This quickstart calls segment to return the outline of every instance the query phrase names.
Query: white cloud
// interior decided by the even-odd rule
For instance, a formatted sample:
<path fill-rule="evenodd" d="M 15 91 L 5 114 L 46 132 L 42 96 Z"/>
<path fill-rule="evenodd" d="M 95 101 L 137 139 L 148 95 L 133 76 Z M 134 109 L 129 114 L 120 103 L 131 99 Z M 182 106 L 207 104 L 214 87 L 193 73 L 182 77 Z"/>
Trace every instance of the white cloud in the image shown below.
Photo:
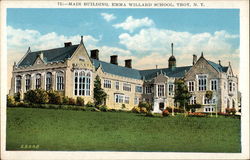
<path fill-rule="evenodd" d="M 113 27 L 117 28 L 121 28 L 125 30 L 127 30 L 131 33 L 137 28 L 146 27 L 150 27 L 154 25 L 154 21 L 150 19 L 147 17 L 140 19 L 136 19 L 131 16 L 130 16 L 128 17 L 127 17 L 125 21 L 121 23 L 113 25 Z"/>
<path fill-rule="evenodd" d="M 101 16 L 108 22 L 112 21 L 112 20 L 116 19 L 116 15 L 115 17 L 114 14 L 102 13 L 101 12 Z"/>

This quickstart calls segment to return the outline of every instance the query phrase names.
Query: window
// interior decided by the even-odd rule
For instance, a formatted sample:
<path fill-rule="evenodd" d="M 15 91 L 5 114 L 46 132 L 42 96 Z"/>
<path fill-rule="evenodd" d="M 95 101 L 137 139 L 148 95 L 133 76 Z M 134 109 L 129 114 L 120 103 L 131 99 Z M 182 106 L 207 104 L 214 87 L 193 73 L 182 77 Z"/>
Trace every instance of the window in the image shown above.
<path fill-rule="evenodd" d="M 229 91 L 232 92 L 232 82 L 229 82 Z"/>
<path fill-rule="evenodd" d="M 59 90 L 59 91 L 64 89 L 64 79 L 63 72 L 58 72 L 57 71 L 56 76 L 57 86 L 56 84 L 57 88 L 55 89 Z"/>
<path fill-rule="evenodd" d="M 145 93 L 147 94 L 151 94 L 152 92 L 152 87 L 150 86 L 146 86 L 145 89 Z"/>
<path fill-rule="evenodd" d="M 119 81 L 117 81 L 116 80 L 115 85 L 116 90 L 119 90 Z"/>
<path fill-rule="evenodd" d="M 204 112 L 213 112 L 214 111 L 214 107 L 210 106 L 206 106 L 204 109 Z"/>
<path fill-rule="evenodd" d="M 115 94 L 115 102 L 118 103 L 123 103 L 124 101 L 124 95 L 120 94 Z"/>
<path fill-rule="evenodd" d="M 125 100 L 124 103 L 129 104 L 129 96 L 125 96 Z"/>
<path fill-rule="evenodd" d="M 30 76 L 29 74 L 25 76 L 25 87 L 26 91 L 30 90 L 31 88 L 31 74 Z"/>
<path fill-rule="evenodd" d="M 194 81 L 189 81 L 188 84 L 188 90 L 189 92 L 193 92 L 194 90 Z"/>
<path fill-rule="evenodd" d="M 169 84 L 168 87 L 169 94 L 170 96 L 174 95 L 174 84 Z"/>
<path fill-rule="evenodd" d="M 134 105 L 138 105 L 139 103 L 139 99 L 140 98 L 136 97 L 134 99 Z"/>
<path fill-rule="evenodd" d="M 205 75 L 198 75 L 198 90 L 201 91 L 205 91 L 206 89 L 207 80 L 207 76 Z"/>
<path fill-rule="evenodd" d="M 104 88 L 111 88 L 111 80 L 109 80 L 105 79 L 104 82 Z"/>
<path fill-rule="evenodd" d="M 158 95 L 159 97 L 164 96 L 164 85 L 158 85 Z"/>
<path fill-rule="evenodd" d="M 217 85 L 217 80 L 211 80 L 210 82 L 211 86 L 211 90 L 214 91 L 218 90 L 217 89 L 218 83 Z"/>
<path fill-rule="evenodd" d="M 135 88 L 135 92 L 140 93 L 142 93 L 142 86 L 136 86 Z"/>
<path fill-rule="evenodd" d="M 16 77 L 16 88 L 15 92 L 18 93 L 16 92 L 20 92 L 21 88 L 21 79 L 22 79 L 20 75 L 19 75 L 17 76 Z"/>
<path fill-rule="evenodd" d="M 41 74 L 36 74 L 36 79 L 35 88 L 37 89 L 41 88 Z"/>
<path fill-rule="evenodd" d="M 236 90 L 236 84 L 234 82 L 232 83 L 233 87 L 232 88 L 234 93 Z"/>
<path fill-rule="evenodd" d="M 190 104 L 196 104 L 196 97 L 194 96 L 193 95 L 190 99 Z"/>
<path fill-rule="evenodd" d="M 91 73 L 89 72 L 85 73 L 85 71 L 75 71 L 75 75 L 74 79 L 75 85 L 74 94 L 80 96 L 88 96 L 90 95 L 90 91 L 91 77 Z"/>
<path fill-rule="evenodd" d="M 127 83 L 123 83 L 123 90 L 126 91 L 131 91 L 131 84 Z"/>
<path fill-rule="evenodd" d="M 46 75 L 46 90 L 50 90 L 52 86 L 52 73 L 50 72 L 49 71 Z"/>
<path fill-rule="evenodd" d="M 216 102 L 216 98 L 214 96 L 211 100 L 209 99 L 205 96 L 204 97 L 204 104 L 203 102 L 204 105 L 211 104 L 215 104 Z"/>

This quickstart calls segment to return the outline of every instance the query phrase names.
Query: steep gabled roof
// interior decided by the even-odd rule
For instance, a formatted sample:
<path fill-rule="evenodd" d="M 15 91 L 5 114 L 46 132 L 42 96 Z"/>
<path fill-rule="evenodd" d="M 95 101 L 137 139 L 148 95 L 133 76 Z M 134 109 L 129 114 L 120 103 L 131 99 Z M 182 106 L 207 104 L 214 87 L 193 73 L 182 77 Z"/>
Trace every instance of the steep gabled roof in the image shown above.
<path fill-rule="evenodd" d="M 102 67 L 103 71 L 104 72 L 115 75 L 125 77 L 136 79 L 141 79 L 141 76 L 138 70 L 134 69 L 121 66 L 120 66 L 113 64 L 98 60 L 94 59 L 92 59 L 93 63 L 96 69 L 97 68 L 100 66 Z"/>
<path fill-rule="evenodd" d="M 28 66 L 33 65 L 33 64 L 37 58 L 38 55 L 42 53 L 43 53 L 43 60 L 47 63 L 52 62 L 65 61 L 65 59 L 70 58 L 73 54 L 79 45 L 72 45 L 72 46 L 57 48 L 48 50 L 44 50 L 32 52 L 29 52 L 22 60 L 18 65 L 18 67 L 23 66 Z"/>
<path fill-rule="evenodd" d="M 139 71 L 141 76 L 145 78 L 145 80 L 149 80 L 152 79 L 157 76 L 157 72 L 159 75 L 162 71 L 162 73 L 169 77 L 173 77 L 177 78 L 184 77 L 186 72 L 193 66 L 184 66 L 182 67 L 176 67 L 173 69 L 169 68 L 155 69 L 145 70 L 141 70 Z"/>
<path fill-rule="evenodd" d="M 228 68 L 228 67 L 221 66 L 221 65 L 208 60 L 207 61 L 208 63 L 219 72 L 227 72 Z"/>

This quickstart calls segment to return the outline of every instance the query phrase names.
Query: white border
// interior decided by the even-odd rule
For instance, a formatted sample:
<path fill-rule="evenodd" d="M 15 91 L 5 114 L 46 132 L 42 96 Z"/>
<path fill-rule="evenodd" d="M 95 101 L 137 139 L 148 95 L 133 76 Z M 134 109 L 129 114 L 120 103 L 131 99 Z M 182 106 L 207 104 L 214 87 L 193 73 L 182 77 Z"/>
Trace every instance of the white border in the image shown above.
<path fill-rule="evenodd" d="M 179 159 L 249 159 L 249 0 L 214 1 L 210 1 L 206 0 L 202 1 L 188 1 L 189 3 L 196 2 L 201 2 L 205 4 L 204 8 L 231 8 L 240 9 L 240 80 L 242 96 L 242 120 L 241 124 L 242 142 L 242 153 L 201 153 L 167 152 L 71 152 L 64 152 L 58 151 L 54 152 L 44 151 L 5 151 L 6 125 L 6 95 L 8 92 L 6 82 L 7 84 L 7 59 L 6 28 L 6 8 L 25 8 L 29 7 L 34 8 L 104 8 L 106 7 L 94 6 L 76 6 L 72 7 L 68 6 L 58 6 L 58 2 L 63 2 L 63 0 L 58 1 L 1 1 L 1 52 L 0 56 L 1 60 L 1 80 L 0 78 L 1 86 L 1 126 L 1 159 L 15 159 L 24 160 L 33 159 L 31 160 L 40 159 L 110 159 Z M 79 1 L 77 2 L 103 2 L 108 3 L 117 2 L 119 1 Z M 169 2 L 176 3 L 182 1 L 157 1 L 157 3 L 162 2 Z M 153 3 L 153 1 L 137 1 L 140 2 Z M 114 8 L 127 8 L 125 7 L 111 7 Z M 128 3 L 128 1 L 123 1 L 124 3 Z M 139 7 L 143 9 L 148 7 Z M 182 9 L 186 7 L 178 7 Z M 197 7 L 189 7 L 189 9 Z"/>

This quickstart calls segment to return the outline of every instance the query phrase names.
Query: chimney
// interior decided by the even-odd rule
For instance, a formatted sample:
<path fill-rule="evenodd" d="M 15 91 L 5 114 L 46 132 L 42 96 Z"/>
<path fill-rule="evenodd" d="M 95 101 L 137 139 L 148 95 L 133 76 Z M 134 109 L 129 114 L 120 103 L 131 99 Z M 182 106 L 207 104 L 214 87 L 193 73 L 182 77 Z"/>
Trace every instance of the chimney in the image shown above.
<path fill-rule="evenodd" d="M 197 61 L 197 55 L 193 54 L 193 66 Z"/>
<path fill-rule="evenodd" d="M 132 68 L 132 59 L 126 59 L 125 62 L 125 67 L 130 68 Z"/>
<path fill-rule="evenodd" d="M 42 51 L 39 55 L 39 56 L 43 61 L 44 57 L 43 53 Z"/>
<path fill-rule="evenodd" d="M 65 42 L 64 45 L 64 47 L 67 47 L 72 46 L 72 42 Z"/>
<path fill-rule="evenodd" d="M 110 63 L 113 64 L 118 65 L 118 56 L 117 55 L 113 55 L 111 56 L 110 57 Z"/>
<path fill-rule="evenodd" d="M 91 58 L 94 59 L 99 60 L 99 50 L 98 49 L 95 49 L 90 51 L 91 53 Z"/>
<path fill-rule="evenodd" d="M 221 66 L 221 60 L 218 61 L 220 66 Z"/>

